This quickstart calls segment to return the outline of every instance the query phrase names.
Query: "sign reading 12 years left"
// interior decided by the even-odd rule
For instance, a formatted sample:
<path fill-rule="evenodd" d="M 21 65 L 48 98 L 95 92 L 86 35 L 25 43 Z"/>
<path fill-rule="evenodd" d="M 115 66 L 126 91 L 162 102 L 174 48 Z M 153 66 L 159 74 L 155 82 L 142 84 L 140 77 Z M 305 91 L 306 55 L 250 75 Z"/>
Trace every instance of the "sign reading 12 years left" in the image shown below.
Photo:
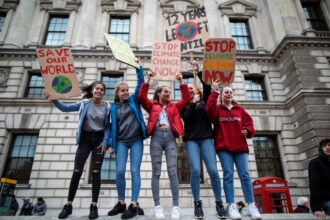
<path fill-rule="evenodd" d="M 202 50 L 204 47 L 204 42 L 210 37 L 208 26 L 208 22 L 205 10 L 205 8 L 199 8 L 185 12 L 181 12 L 167 15 L 165 18 L 165 36 L 166 42 L 171 42 L 180 43 L 181 47 L 181 53 L 186 53 L 186 52 Z"/>
<path fill-rule="evenodd" d="M 53 100 L 61 98 L 80 96 L 80 90 L 73 62 L 73 58 L 71 52 L 69 48 L 61 48 L 57 49 L 36 49 L 39 60 L 40 68 L 45 88 L 49 93 L 50 95 L 48 99 Z"/>

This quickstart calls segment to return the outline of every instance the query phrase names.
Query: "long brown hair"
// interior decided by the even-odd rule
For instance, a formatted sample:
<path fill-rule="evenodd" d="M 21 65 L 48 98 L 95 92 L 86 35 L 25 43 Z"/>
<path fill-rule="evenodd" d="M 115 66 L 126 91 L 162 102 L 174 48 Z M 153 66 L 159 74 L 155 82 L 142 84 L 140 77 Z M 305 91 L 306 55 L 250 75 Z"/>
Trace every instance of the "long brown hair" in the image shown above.
<path fill-rule="evenodd" d="M 157 88 L 154 93 L 153 100 L 154 102 L 155 100 L 159 101 L 159 98 L 158 93 L 160 93 L 164 90 L 162 89 L 169 86 L 161 86 Z"/>
<path fill-rule="evenodd" d="M 120 86 L 125 85 L 128 87 L 127 83 L 123 82 L 117 82 L 115 86 L 114 95 L 114 101 L 116 102 L 120 102 L 120 100 L 118 94 L 120 87 Z"/>
<path fill-rule="evenodd" d="M 226 87 L 221 88 L 220 93 L 220 102 L 223 103 L 222 100 L 221 96 L 223 91 L 225 88 L 229 88 L 234 92 L 232 87 L 228 86 L 224 86 Z M 238 105 L 238 102 L 235 100 L 233 98 L 231 104 L 234 105 L 234 104 Z"/>

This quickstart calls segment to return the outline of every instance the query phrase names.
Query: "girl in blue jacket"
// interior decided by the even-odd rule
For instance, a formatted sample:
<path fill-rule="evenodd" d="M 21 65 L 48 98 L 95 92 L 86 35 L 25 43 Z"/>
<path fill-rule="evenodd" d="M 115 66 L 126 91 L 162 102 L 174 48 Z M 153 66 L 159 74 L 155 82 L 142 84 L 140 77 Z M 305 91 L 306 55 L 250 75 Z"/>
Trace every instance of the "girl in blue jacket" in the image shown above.
<path fill-rule="evenodd" d="M 110 139 L 110 145 L 115 153 L 116 165 L 116 182 L 118 197 L 118 202 L 113 209 L 108 212 L 108 216 L 113 216 L 123 212 L 121 218 L 124 219 L 132 218 L 138 214 L 142 214 L 142 210 L 138 207 L 138 198 L 141 184 L 140 169 L 143 153 L 143 140 L 147 138 L 146 131 L 146 127 L 144 122 L 138 97 L 141 85 L 144 81 L 142 65 L 140 69 L 136 69 L 137 79 L 137 85 L 134 93 L 130 96 L 128 85 L 124 82 L 118 82 L 115 87 L 114 95 L 115 95 L 114 103 L 110 105 L 111 113 L 111 119 L 112 123 Z M 128 150 L 130 150 L 130 166 L 132 182 L 132 192 L 131 203 L 126 211 L 125 197 L 126 183 L 125 177 L 126 166 L 128 155 Z M 139 64 L 139 59 L 134 60 Z"/>
<path fill-rule="evenodd" d="M 81 89 L 84 93 L 83 100 L 75 104 L 66 105 L 56 99 L 51 102 L 61 111 L 66 112 L 79 111 L 79 123 L 76 137 L 78 146 L 75 157 L 74 169 L 70 184 L 67 204 L 63 208 L 63 209 L 59 215 L 59 219 L 63 219 L 72 213 L 72 203 L 75 196 L 85 163 L 91 151 L 92 153 L 92 203 L 90 207 L 89 219 L 94 219 L 98 217 L 97 203 L 100 189 L 101 181 L 100 173 L 104 155 L 106 152 L 107 142 L 110 135 L 110 113 L 109 104 L 103 101 L 102 101 L 106 88 L 102 82 L 98 81 L 85 86 Z M 45 90 L 45 97 L 49 98 L 49 92 Z"/>

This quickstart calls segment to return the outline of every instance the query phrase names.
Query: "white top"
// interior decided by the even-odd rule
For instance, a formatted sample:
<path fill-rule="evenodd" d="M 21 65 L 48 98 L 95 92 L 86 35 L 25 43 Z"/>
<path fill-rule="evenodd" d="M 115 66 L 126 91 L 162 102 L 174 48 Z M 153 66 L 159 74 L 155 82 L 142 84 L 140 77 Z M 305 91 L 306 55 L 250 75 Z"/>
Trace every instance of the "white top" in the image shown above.
<path fill-rule="evenodd" d="M 156 123 L 156 127 L 158 127 L 160 125 L 166 125 L 170 127 L 170 125 L 166 111 L 165 112 L 166 107 L 165 105 L 160 113 Z"/>

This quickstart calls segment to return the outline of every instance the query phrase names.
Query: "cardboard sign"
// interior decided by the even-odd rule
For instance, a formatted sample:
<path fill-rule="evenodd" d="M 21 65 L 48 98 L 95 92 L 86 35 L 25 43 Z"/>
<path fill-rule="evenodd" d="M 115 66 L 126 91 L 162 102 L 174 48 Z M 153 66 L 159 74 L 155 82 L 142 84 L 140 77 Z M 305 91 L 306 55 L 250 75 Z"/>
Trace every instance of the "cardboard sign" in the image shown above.
<path fill-rule="evenodd" d="M 228 85 L 234 81 L 235 66 L 236 46 L 235 40 L 230 39 L 212 38 L 207 40 L 205 44 L 203 66 L 203 70 L 202 79 L 206 84 L 210 85 L 212 84 L 211 80 L 219 79 L 222 85 Z"/>
<path fill-rule="evenodd" d="M 208 25 L 208 21 L 206 15 L 205 8 L 199 8 L 185 12 L 181 12 L 168 15 L 164 17 L 165 35 L 166 42 L 173 42 L 180 43 L 181 47 L 181 52 L 184 53 L 192 51 L 201 51 L 204 47 L 204 43 L 210 36 Z"/>
<path fill-rule="evenodd" d="M 176 43 L 156 42 L 154 42 L 153 44 L 151 64 L 152 63 L 150 70 L 151 69 L 156 75 L 151 79 L 162 80 L 175 80 L 175 75 L 179 73 L 180 71 L 181 65 L 181 61 L 180 44 Z"/>
<path fill-rule="evenodd" d="M 111 49 L 116 59 L 127 64 L 132 66 L 136 68 L 140 68 L 140 66 L 135 61 L 135 57 L 128 43 L 112 36 L 106 33 L 104 33 Z"/>
<path fill-rule="evenodd" d="M 57 49 L 36 49 L 39 61 L 41 73 L 42 75 L 45 88 L 50 94 L 49 100 L 71 97 L 80 96 L 80 90 L 74 66 L 73 59 L 71 52 L 69 48 L 59 48 Z"/>

